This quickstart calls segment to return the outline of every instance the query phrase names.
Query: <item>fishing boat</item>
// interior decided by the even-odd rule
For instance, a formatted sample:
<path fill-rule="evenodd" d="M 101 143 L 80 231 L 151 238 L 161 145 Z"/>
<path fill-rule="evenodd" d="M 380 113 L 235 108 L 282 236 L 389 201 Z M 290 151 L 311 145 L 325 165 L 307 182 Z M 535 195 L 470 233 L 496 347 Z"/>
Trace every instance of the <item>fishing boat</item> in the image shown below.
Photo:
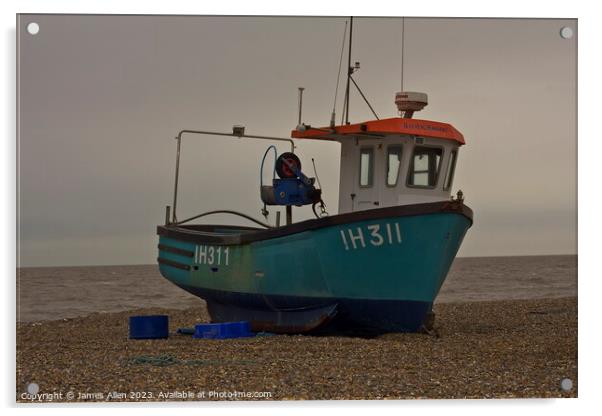
<path fill-rule="evenodd" d="M 351 76 L 360 64 L 350 65 L 351 45 L 349 41 L 349 59 L 345 110 L 347 121 L 334 125 L 334 112 L 329 126 L 316 128 L 301 122 L 303 88 L 299 90 L 299 121 L 289 138 L 245 134 L 244 126 L 234 126 L 232 132 L 216 132 L 200 130 L 181 130 L 176 137 L 177 153 L 173 206 L 166 206 L 165 223 L 157 227 L 160 274 L 177 286 L 205 300 L 212 322 L 249 321 L 253 330 L 280 333 L 304 333 L 325 331 L 414 332 L 432 326 L 432 306 L 468 229 L 472 224 L 472 210 L 465 205 L 461 190 L 452 197 L 452 185 L 460 147 L 465 144 L 464 136 L 449 123 L 413 118 L 414 114 L 429 103 L 425 93 L 401 91 L 394 97 L 400 117 L 373 120 L 349 123 L 349 83 L 357 84 Z M 274 146 L 268 147 L 261 163 L 261 172 L 273 153 L 273 177 L 270 184 L 259 183 L 259 195 L 265 206 L 285 207 L 287 217 L 282 225 L 278 211 L 274 225 L 234 210 L 210 211 L 179 221 L 176 214 L 182 137 L 205 134 L 287 142 L 292 149 L 278 156 Z M 340 143 L 340 182 L 337 215 L 326 215 L 319 181 L 305 175 L 295 149 L 299 140 L 320 140 Z M 253 226 L 192 223 L 198 219 L 220 213 L 236 215 L 252 222 Z M 316 218 L 297 222 L 292 221 L 292 207 L 311 205 Z"/>

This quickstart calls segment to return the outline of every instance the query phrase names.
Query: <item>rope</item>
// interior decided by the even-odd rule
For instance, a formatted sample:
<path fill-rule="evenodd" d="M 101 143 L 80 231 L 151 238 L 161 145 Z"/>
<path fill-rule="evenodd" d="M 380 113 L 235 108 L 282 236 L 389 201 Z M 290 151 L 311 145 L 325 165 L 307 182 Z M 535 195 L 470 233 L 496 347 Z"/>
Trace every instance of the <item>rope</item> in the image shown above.
<path fill-rule="evenodd" d="M 211 211 L 194 216 L 178 222 L 169 225 L 180 225 L 187 222 L 200 218 L 204 216 L 215 214 L 230 214 L 239 216 L 244 218 L 257 224 L 269 229 L 269 228 L 273 228 L 270 224 L 266 224 L 247 215 L 236 211 L 228 210 L 218 210 L 214 211 Z"/>
<path fill-rule="evenodd" d="M 130 358 L 126 363 L 130 365 L 149 365 L 161 367 L 165 367 L 175 365 L 191 365 L 195 366 L 214 365 L 237 364 L 249 365 L 250 364 L 255 364 L 255 362 L 247 360 L 230 361 L 216 360 L 201 360 L 197 359 L 189 360 L 181 360 L 170 355 L 146 356 L 146 355 Z"/>
<path fill-rule="evenodd" d="M 264 163 L 268 153 L 271 150 L 273 150 L 275 159 L 274 160 L 274 165 L 272 170 L 273 176 L 272 180 L 273 179 L 275 178 L 275 167 L 277 156 L 277 151 L 275 146 L 274 145 L 270 145 L 266 150 L 263 156 L 260 168 L 260 190 L 263 183 L 263 173 Z"/>
<path fill-rule="evenodd" d="M 169 355 L 160 355 L 155 357 L 149 356 L 141 356 L 135 357 L 129 360 L 128 359 L 128 364 L 139 365 L 150 364 L 148 365 L 158 366 L 162 367 L 169 366 L 181 363 L 179 359 Z"/>

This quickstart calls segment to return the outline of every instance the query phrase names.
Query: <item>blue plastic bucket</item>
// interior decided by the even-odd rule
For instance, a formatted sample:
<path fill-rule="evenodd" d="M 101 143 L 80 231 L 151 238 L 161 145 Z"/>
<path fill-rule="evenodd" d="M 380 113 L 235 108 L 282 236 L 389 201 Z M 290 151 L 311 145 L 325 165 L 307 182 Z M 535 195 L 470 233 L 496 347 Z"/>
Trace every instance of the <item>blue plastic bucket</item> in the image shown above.
<path fill-rule="evenodd" d="M 159 339 L 168 338 L 169 333 L 168 316 L 166 315 L 153 315 L 149 316 L 131 316 L 129 319 L 129 331 L 130 329 L 129 338 L 132 339 Z"/>
<path fill-rule="evenodd" d="M 195 326 L 195 331 L 192 338 L 203 339 L 223 339 L 245 337 L 249 337 L 254 336 L 250 329 L 250 325 L 248 321 L 243 321 L 239 322 L 214 323 L 206 324 L 199 324 Z"/>

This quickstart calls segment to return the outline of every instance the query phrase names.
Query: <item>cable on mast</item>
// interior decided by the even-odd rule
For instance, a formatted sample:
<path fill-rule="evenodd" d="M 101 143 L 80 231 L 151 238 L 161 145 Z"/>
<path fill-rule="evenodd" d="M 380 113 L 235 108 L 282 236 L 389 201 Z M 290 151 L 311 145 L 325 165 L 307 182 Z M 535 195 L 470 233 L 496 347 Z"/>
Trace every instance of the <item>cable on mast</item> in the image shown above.
<path fill-rule="evenodd" d="M 330 123 L 330 127 L 334 127 L 335 123 L 335 117 L 336 103 L 338 94 L 338 90 L 342 65 L 342 61 L 344 50 L 345 43 L 346 39 L 347 25 L 347 21 L 345 21 L 344 33 L 339 62 L 339 66 L 337 75 L 337 79 L 335 91 L 333 107 L 331 117 Z"/>
<path fill-rule="evenodd" d="M 353 18 L 351 15 L 350 20 L 350 26 L 349 34 L 350 32 L 349 40 L 348 63 L 348 71 L 346 91 L 346 99 L 345 106 L 346 112 L 345 119 L 345 123 L 349 125 L 349 111 L 350 81 L 350 77 L 353 71 L 353 69 L 351 66 L 352 39 L 353 23 Z"/>
<path fill-rule="evenodd" d="M 401 91 L 404 91 L 404 86 L 403 88 L 404 82 L 403 76 L 404 74 L 404 55 L 405 31 L 405 19 L 406 18 L 402 17 L 402 38 L 401 59 Z"/>

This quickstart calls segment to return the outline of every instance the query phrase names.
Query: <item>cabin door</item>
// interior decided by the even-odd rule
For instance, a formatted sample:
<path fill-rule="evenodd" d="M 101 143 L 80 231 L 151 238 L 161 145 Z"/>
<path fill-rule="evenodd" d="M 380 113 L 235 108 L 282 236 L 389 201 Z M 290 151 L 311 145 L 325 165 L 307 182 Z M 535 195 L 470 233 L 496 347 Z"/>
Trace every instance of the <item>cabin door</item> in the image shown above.
<path fill-rule="evenodd" d="M 383 186 L 383 174 L 384 170 L 383 141 L 382 139 L 359 139 L 356 148 L 356 155 L 355 159 L 357 164 L 356 176 L 353 187 L 355 196 L 352 195 L 352 211 L 359 211 L 379 208 L 381 205 L 381 198 L 380 191 Z"/>

